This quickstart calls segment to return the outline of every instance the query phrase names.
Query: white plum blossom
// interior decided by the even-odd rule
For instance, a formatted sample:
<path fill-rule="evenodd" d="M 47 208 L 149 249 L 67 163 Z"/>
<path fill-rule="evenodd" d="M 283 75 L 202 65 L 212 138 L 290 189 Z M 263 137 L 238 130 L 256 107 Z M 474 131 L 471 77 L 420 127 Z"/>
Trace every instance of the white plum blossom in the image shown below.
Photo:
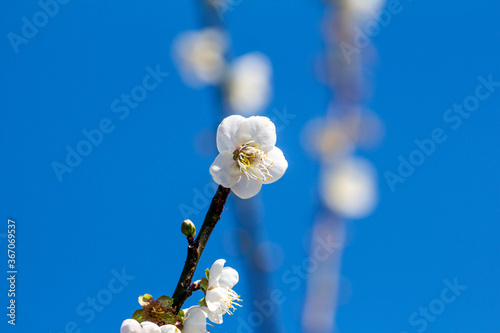
<path fill-rule="evenodd" d="M 143 329 L 139 322 L 133 319 L 126 319 L 122 324 L 121 326 L 120 333 L 136 333 L 143 332 Z"/>
<path fill-rule="evenodd" d="M 180 333 L 180 330 L 176 326 L 172 325 L 165 325 L 160 327 L 154 323 L 147 321 L 140 323 L 133 319 L 126 319 L 121 326 L 120 333 Z"/>
<path fill-rule="evenodd" d="M 217 148 L 219 153 L 209 170 L 215 182 L 233 191 L 239 198 L 246 199 L 256 195 L 264 184 L 272 183 L 281 178 L 289 165 L 281 150 L 275 146 L 277 140 L 275 125 L 268 117 L 254 116 L 247 118 L 237 115 L 233 115 L 224 119 L 217 129 Z"/>
<path fill-rule="evenodd" d="M 272 71 L 269 59 L 264 55 L 260 53 L 254 52 L 242 56 L 233 61 L 229 70 L 227 86 L 229 104 L 234 113 L 246 115 L 253 114 L 263 111 L 270 99 L 272 90 L 271 81 L 271 77 Z"/>
<path fill-rule="evenodd" d="M 181 330 L 174 325 L 172 325 L 168 324 L 170 325 L 165 325 L 160 327 L 161 333 L 181 333 Z"/>
<path fill-rule="evenodd" d="M 206 328 L 207 322 L 206 324 L 207 315 L 206 308 L 198 306 L 193 306 L 184 310 L 184 316 L 183 333 L 206 333 Z M 173 331 L 168 333 L 175 333 Z"/>
<path fill-rule="evenodd" d="M 225 261 L 224 259 L 218 259 L 212 266 L 209 271 L 208 289 L 207 290 L 205 299 L 208 310 L 208 318 L 213 322 L 219 324 L 223 322 L 222 316 L 226 313 L 232 314 L 235 309 L 235 306 L 242 306 L 237 302 L 241 301 L 239 295 L 231 289 L 239 280 L 239 276 L 237 271 L 230 267 L 224 267 Z"/>
<path fill-rule="evenodd" d="M 120 333 L 181 333 L 180 329 L 174 325 L 166 325 L 159 327 L 157 324 L 147 321 L 140 323 L 133 319 L 127 319 L 122 324 Z M 206 323 L 207 313 L 205 309 L 199 306 L 194 306 L 183 310 L 184 314 L 183 333 L 206 333 Z"/>
<path fill-rule="evenodd" d="M 228 47 L 228 42 L 224 33 L 219 30 L 212 28 L 207 28 L 199 31 L 186 32 L 179 36 L 175 43 L 174 48 L 176 59 L 180 68 L 180 72 L 183 79 L 186 83 L 194 87 L 200 87 L 208 84 L 211 85 L 219 84 L 226 72 L 226 63 L 224 55 Z"/>

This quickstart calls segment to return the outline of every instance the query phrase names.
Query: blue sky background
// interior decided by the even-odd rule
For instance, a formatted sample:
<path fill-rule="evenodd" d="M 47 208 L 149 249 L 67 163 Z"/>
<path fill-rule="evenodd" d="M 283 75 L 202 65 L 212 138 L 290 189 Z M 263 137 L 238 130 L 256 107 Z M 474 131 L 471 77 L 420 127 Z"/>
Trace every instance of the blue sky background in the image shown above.
<path fill-rule="evenodd" d="M 138 308 L 137 297 L 145 292 L 158 296 L 173 292 L 185 258 L 186 244 L 178 229 L 183 218 L 178 205 L 194 206 L 194 192 L 212 183 L 208 169 L 213 160 L 213 143 L 204 141 L 200 154 L 199 134 L 217 126 L 211 89 L 194 90 L 184 85 L 171 59 L 171 43 L 179 33 L 200 27 L 195 2 L 68 1 L 16 54 L 7 37 L 9 31 L 20 35 L 24 17 L 31 18 L 42 9 L 36 1 L 6 1 L 0 14 L 0 70 L 2 74 L 0 112 L 0 179 L 2 275 L 6 277 L 6 226 L 9 216 L 17 221 L 17 326 L 11 327 L 1 312 L 0 331 L 83 332 L 118 332 L 120 323 Z M 374 40 L 378 53 L 372 68 L 373 99 L 367 104 L 384 120 L 386 136 L 378 149 L 366 154 L 379 171 L 380 204 L 372 216 L 348 224 L 348 242 L 343 255 L 341 304 L 337 316 L 338 332 L 417 332 L 408 317 L 441 296 L 447 278 L 468 288 L 427 327 L 426 332 L 500 332 L 500 290 L 499 159 L 500 86 L 455 130 L 442 119 L 445 111 L 474 93 L 481 75 L 500 82 L 500 2 L 480 1 L 401 1 L 402 10 Z M 280 246 L 285 256 L 273 276 L 273 286 L 285 292 L 281 315 L 287 332 L 299 332 L 305 280 L 296 292 L 281 280 L 284 274 L 307 257 L 307 241 L 317 203 L 316 188 L 318 167 L 301 146 L 300 136 L 307 121 L 325 113 L 329 95 L 314 75 L 314 64 L 323 48 L 320 24 L 324 5 L 318 1 L 278 1 L 241 1 L 225 16 L 236 56 L 257 50 L 268 55 L 273 65 L 274 96 L 266 115 L 272 117 L 274 107 L 297 116 L 279 133 L 278 142 L 290 165 L 284 178 L 261 192 L 269 241 Z M 245 263 L 235 250 L 233 204 L 231 200 L 204 253 L 197 277 L 219 257 L 242 273 L 237 290 L 249 304 L 253 296 L 246 293 Z M 400 155 L 407 158 L 416 147 L 413 140 L 429 138 L 435 128 L 442 128 L 448 137 L 393 193 L 383 177 L 385 171 L 397 171 Z M 64 163 L 67 145 L 74 149 L 85 138 L 81 131 L 95 129 L 104 118 L 109 118 L 114 128 L 60 183 L 51 166 L 54 161 Z M 111 110 L 110 103 L 142 82 L 148 66 L 170 73 L 123 121 Z M 247 306 L 210 332 L 230 332 L 238 330 L 238 318 L 248 318 Z M 105 292 L 117 271 L 133 277 L 119 293 Z M 113 295 L 109 302 L 96 312 L 86 302 L 98 295 Z M 6 313 L 8 284 L 2 278 L 0 306 Z M 199 226 L 205 213 L 204 207 L 190 217 Z"/>

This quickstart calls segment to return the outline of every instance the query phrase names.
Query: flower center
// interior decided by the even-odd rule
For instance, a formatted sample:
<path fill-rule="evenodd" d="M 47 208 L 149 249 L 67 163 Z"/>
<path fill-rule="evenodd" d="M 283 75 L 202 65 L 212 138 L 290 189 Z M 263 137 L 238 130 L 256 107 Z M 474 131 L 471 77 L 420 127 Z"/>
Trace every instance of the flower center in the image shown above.
<path fill-rule="evenodd" d="M 222 312 L 223 314 L 225 313 L 229 313 L 231 316 L 236 309 L 235 305 L 236 306 L 241 307 L 243 306 L 237 302 L 242 302 L 239 295 L 231 289 L 227 289 L 227 294 L 223 298 L 220 304 L 221 304 L 219 308 Z"/>
<path fill-rule="evenodd" d="M 273 161 L 270 161 L 265 153 L 260 149 L 253 139 L 242 145 L 241 147 L 234 151 L 233 158 L 237 163 L 241 173 L 247 176 L 248 182 L 250 179 L 257 180 L 261 180 L 265 182 L 271 178 L 273 178 L 269 171 L 269 169 L 273 167 Z"/>

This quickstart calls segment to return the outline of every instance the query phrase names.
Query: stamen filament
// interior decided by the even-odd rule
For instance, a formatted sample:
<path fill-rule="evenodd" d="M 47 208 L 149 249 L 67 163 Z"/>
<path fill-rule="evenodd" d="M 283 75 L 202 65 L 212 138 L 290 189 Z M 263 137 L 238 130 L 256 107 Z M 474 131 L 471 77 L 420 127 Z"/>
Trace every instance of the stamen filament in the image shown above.
<path fill-rule="evenodd" d="M 258 144 L 255 143 L 255 140 L 250 140 L 244 144 L 234 152 L 234 157 L 242 174 L 246 175 L 248 181 L 253 180 L 261 180 L 265 182 L 272 178 L 273 178 L 269 171 L 273 167 L 273 163 L 263 151 L 258 148 Z"/>

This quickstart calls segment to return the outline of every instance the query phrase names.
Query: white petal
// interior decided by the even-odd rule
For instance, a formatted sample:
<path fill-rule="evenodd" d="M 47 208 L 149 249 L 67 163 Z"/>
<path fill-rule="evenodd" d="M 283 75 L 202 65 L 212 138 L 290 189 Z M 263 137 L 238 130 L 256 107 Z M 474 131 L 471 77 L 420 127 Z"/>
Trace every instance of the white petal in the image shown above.
<path fill-rule="evenodd" d="M 239 115 L 232 115 L 227 117 L 222 121 L 217 130 L 217 135 L 216 140 L 217 144 L 217 148 L 220 153 L 226 150 L 233 152 L 238 148 L 238 144 L 236 134 L 240 126 L 240 125 L 247 119 Z"/>
<path fill-rule="evenodd" d="M 227 288 L 232 289 L 234 285 L 238 283 L 239 279 L 239 275 L 237 271 L 234 269 L 230 267 L 224 267 L 222 273 L 222 274 L 219 280 L 219 286 Z"/>
<path fill-rule="evenodd" d="M 205 319 L 207 316 L 207 309 L 206 307 L 196 306 L 192 306 L 187 309 L 183 309 L 183 310 L 185 314 L 185 319 L 186 319 L 197 312 L 200 311 L 205 315 Z"/>
<path fill-rule="evenodd" d="M 147 321 L 143 322 L 142 323 L 143 331 L 141 332 L 148 333 L 161 333 L 159 326 L 154 323 Z"/>
<path fill-rule="evenodd" d="M 224 265 L 226 261 L 227 260 L 221 259 L 217 259 L 211 267 L 209 271 L 209 285 L 213 286 L 217 286 L 218 284 L 219 279 L 222 273 Z"/>
<path fill-rule="evenodd" d="M 193 306 L 188 309 L 185 313 L 185 319 L 184 324 L 183 333 L 204 333 L 206 330 L 206 322 L 207 314 L 203 308 L 198 306 Z"/>
<path fill-rule="evenodd" d="M 208 311 L 208 319 L 214 323 L 218 324 L 222 324 L 223 322 L 223 314 L 221 309 L 219 308 L 218 308 L 214 311 Z"/>
<path fill-rule="evenodd" d="M 138 333 L 143 332 L 143 330 L 140 324 L 140 323 L 133 319 L 126 319 L 122 324 L 121 326 L 120 333 Z"/>
<path fill-rule="evenodd" d="M 165 325 L 160 327 L 160 329 L 161 333 L 181 333 L 180 329 L 179 329 L 174 325 L 172 325 L 168 324 L 170 325 Z"/>
<path fill-rule="evenodd" d="M 273 176 L 270 178 L 264 183 L 267 184 L 272 183 L 280 179 L 284 174 L 288 167 L 288 163 L 285 158 L 283 152 L 279 148 L 275 147 L 266 154 L 268 158 L 274 162 L 272 168 L 269 168 L 269 173 Z"/>
<path fill-rule="evenodd" d="M 209 311 L 212 312 L 216 311 L 219 306 L 221 305 L 221 301 L 227 297 L 228 292 L 224 288 L 218 287 L 214 287 L 214 288 L 210 290 L 210 286 L 209 289 L 206 294 L 206 300 L 207 306 Z"/>
<path fill-rule="evenodd" d="M 244 143 L 253 140 L 257 143 L 264 152 L 268 152 L 275 146 L 277 137 L 276 134 L 276 129 L 274 124 L 269 118 L 260 116 L 254 116 L 247 119 L 247 121 L 242 123 L 237 133 L 236 134 L 238 138 L 238 143 Z"/>
<path fill-rule="evenodd" d="M 231 187 L 238 182 L 241 176 L 241 173 L 238 168 L 236 162 L 233 158 L 233 154 L 226 150 L 219 154 L 209 169 L 212 176 L 215 182 L 227 188 Z"/>
<path fill-rule="evenodd" d="M 262 186 L 262 182 L 259 180 L 249 180 L 245 177 L 241 177 L 239 182 L 238 182 L 230 189 L 232 190 L 234 194 L 243 199 L 247 199 L 256 195 L 260 190 Z"/>

